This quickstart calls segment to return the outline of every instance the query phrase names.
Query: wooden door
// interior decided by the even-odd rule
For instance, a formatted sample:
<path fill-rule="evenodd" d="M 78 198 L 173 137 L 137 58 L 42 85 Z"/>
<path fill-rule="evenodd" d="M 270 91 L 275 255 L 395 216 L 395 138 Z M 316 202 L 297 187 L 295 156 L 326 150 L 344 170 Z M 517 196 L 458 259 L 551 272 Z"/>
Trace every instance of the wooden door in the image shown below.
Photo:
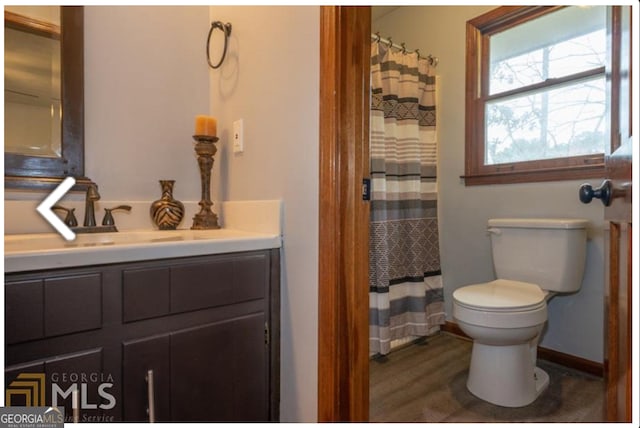
<path fill-rule="evenodd" d="M 607 81 L 610 141 L 605 158 L 606 176 L 602 186 L 594 192 L 583 190 L 590 185 L 583 185 L 581 189 L 581 200 L 587 204 L 593 197 L 600 198 L 605 205 L 604 216 L 609 225 L 607 270 L 608 274 L 605 296 L 606 319 L 605 334 L 606 353 L 605 357 L 606 419 L 613 422 L 631 422 L 632 362 L 632 287 L 632 161 L 633 145 L 631 121 L 631 74 L 631 8 L 627 6 L 612 6 L 609 10 L 608 33 L 610 44 L 610 60 L 607 67 Z"/>
<path fill-rule="evenodd" d="M 606 173 L 611 189 L 611 202 L 605 209 L 605 218 L 610 224 L 609 247 L 609 286 L 607 298 L 608 308 L 606 316 L 608 328 L 606 340 L 607 345 L 605 361 L 607 420 L 631 422 L 632 345 L 631 340 L 632 328 L 631 324 L 632 314 L 632 210 L 631 191 L 632 159 L 631 94 L 631 6 L 612 7 L 611 27 L 609 33 L 612 41 L 611 64 L 611 72 L 607 73 L 611 97 L 610 109 L 611 119 L 611 145 L 610 152 L 606 158 Z"/>
<path fill-rule="evenodd" d="M 632 271 L 632 207 L 631 203 L 633 144 L 631 121 L 631 8 L 626 6 L 611 6 L 608 32 L 610 43 L 610 59 L 607 71 L 607 89 L 610 95 L 608 107 L 610 116 L 610 146 L 605 157 L 606 177 L 601 187 L 593 192 L 588 184 L 581 186 L 580 199 L 588 204 L 593 197 L 600 198 L 605 206 L 604 216 L 609 225 L 609 234 L 607 244 L 607 286 L 605 290 L 605 371 L 606 393 L 606 419 L 612 422 L 631 422 L 631 358 L 632 340 L 631 316 L 632 291 L 631 287 Z"/>

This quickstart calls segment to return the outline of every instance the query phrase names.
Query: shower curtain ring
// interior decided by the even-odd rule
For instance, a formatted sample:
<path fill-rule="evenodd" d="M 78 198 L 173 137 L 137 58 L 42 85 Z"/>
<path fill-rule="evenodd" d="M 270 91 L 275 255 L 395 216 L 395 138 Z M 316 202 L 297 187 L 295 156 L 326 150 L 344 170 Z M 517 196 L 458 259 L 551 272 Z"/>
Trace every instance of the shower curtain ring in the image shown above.
<path fill-rule="evenodd" d="M 232 27 L 231 23 L 227 23 L 225 24 L 220 21 L 213 21 L 208 34 L 206 48 L 207 60 L 208 64 L 211 68 L 216 69 L 220 67 L 225 58 L 227 50 L 228 44 L 228 39 L 231 33 Z M 217 64 L 213 65 L 210 58 L 210 44 L 212 32 L 216 28 L 220 29 L 224 35 L 224 43 L 223 52 L 219 61 Z"/>
<path fill-rule="evenodd" d="M 422 59 L 421 58 L 420 54 L 419 49 L 415 49 L 415 51 L 414 51 L 417 55 L 418 60 Z"/>
<path fill-rule="evenodd" d="M 406 47 L 404 42 L 401 43 L 402 51 L 401 49 L 402 54 L 406 54 Z"/>
<path fill-rule="evenodd" d="M 381 39 L 381 37 L 379 31 L 374 34 L 378 37 L 377 38 L 375 41 L 377 43 L 379 43 Z"/>

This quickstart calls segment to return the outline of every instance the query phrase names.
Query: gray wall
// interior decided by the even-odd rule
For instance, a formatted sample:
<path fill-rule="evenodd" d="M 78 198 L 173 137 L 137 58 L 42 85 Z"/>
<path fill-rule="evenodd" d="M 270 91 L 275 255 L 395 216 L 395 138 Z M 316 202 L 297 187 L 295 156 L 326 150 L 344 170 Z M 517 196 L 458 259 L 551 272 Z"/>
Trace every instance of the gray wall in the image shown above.
<path fill-rule="evenodd" d="M 178 6 L 118 6 L 114 7 L 86 6 L 85 14 L 85 173 L 97 183 L 103 200 L 154 200 L 160 193 L 159 179 L 176 179 L 175 194 L 179 200 L 199 200 L 200 187 L 199 174 L 194 158 L 192 143 L 195 115 L 209 112 L 209 88 L 207 64 L 203 46 L 209 24 L 207 6 L 182 7 Z"/>
<path fill-rule="evenodd" d="M 603 209 L 599 202 L 584 206 L 577 198 L 577 190 L 582 181 L 474 186 L 465 186 L 460 176 L 464 174 L 465 78 L 465 22 L 491 9 L 495 6 L 418 6 L 399 8 L 373 22 L 372 31 L 379 31 L 383 37 L 391 36 L 396 43 L 405 42 L 408 49 L 419 48 L 422 54 L 430 53 L 440 60 L 435 72 L 438 76 L 439 208 L 441 252 L 447 319 L 451 321 L 452 292 L 460 286 L 494 279 L 489 239 L 486 233 L 486 222 L 490 217 L 577 217 L 590 219 L 587 267 L 581 290 L 573 295 L 554 297 L 549 304 L 549 320 L 540 346 L 599 362 L 603 361 L 604 232 Z M 599 178 L 591 183 L 600 183 Z"/>
<path fill-rule="evenodd" d="M 219 118 L 219 131 L 222 141 L 219 154 L 220 166 L 214 179 L 218 186 L 216 193 L 220 200 L 282 199 L 284 203 L 283 222 L 282 294 L 281 417 L 282 422 L 311 422 L 317 420 L 318 281 L 319 73 L 319 6 L 287 7 L 259 7 L 211 6 L 209 19 L 233 23 L 233 29 L 227 58 L 221 68 L 209 73 L 211 113 Z M 238 119 L 244 120 L 244 154 L 233 153 L 231 145 L 232 123 Z"/>

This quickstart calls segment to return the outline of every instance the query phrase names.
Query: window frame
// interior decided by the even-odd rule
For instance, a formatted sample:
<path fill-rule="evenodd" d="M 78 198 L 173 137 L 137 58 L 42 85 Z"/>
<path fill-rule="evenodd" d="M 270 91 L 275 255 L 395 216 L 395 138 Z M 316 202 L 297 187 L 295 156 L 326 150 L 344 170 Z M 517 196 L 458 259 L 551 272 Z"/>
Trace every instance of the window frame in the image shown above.
<path fill-rule="evenodd" d="M 603 153 L 578 156 L 486 165 L 484 161 L 485 157 L 485 107 L 487 102 L 496 98 L 488 94 L 489 82 L 489 40 L 492 35 L 514 27 L 549 13 L 562 9 L 567 6 L 502 6 L 466 22 L 466 70 L 465 139 L 465 171 L 464 180 L 466 185 L 500 184 L 567 180 L 604 177 L 605 171 L 604 152 L 608 141 L 603 141 Z M 547 81 L 532 85 L 544 88 L 555 84 L 563 78 L 551 82 Z M 591 71 L 580 74 L 589 75 L 605 75 L 605 67 L 601 67 L 596 74 Z"/>

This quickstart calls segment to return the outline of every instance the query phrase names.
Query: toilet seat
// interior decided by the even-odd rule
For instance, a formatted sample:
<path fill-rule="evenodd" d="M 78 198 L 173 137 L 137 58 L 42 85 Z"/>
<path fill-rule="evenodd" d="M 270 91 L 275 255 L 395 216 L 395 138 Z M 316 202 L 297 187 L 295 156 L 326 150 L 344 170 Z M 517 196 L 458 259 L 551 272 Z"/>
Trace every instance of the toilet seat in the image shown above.
<path fill-rule="evenodd" d="M 512 312 L 529 311 L 545 304 L 546 293 L 536 284 L 518 281 L 501 279 L 498 279 L 490 282 L 470 285 L 459 288 L 453 292 L 454 301 L 466 308 L 493 312 Z"/>
<path fill-rule="evenodd" d="M 483 327 L 500 328 L 523 328 L 543 324 L 547 319 L 546 293 L 537 285 L 529 283 L 502 279 L 498 279 L 487 283 L 476 284 L 462 287 L 453 292 L 453 317 L 460 322 Z"/>

